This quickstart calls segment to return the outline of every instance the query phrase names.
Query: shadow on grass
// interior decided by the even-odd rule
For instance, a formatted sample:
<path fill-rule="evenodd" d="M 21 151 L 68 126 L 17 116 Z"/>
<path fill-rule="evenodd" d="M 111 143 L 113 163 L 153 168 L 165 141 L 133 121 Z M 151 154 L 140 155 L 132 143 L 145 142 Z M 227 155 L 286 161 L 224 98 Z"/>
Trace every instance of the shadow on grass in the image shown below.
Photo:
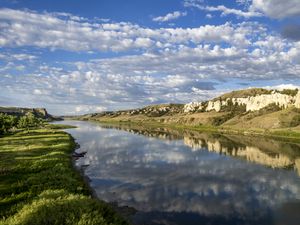
<path fill-rule="evenodd" d="M 126 222 L 117 215 L 104 203 L 91 199 L 89 190 L 78 173 L 74 170 L 72 166 L 70 153 L 74 150 L 75 146 L 73 138 L 65 132 L 57 130 L 49 130 L 42 129 L 19 132 L 13 135 L 0 138 L 0 218 L 6 218 L 0 221 L 0 224 L 111 224 L 125 224 Z"/>

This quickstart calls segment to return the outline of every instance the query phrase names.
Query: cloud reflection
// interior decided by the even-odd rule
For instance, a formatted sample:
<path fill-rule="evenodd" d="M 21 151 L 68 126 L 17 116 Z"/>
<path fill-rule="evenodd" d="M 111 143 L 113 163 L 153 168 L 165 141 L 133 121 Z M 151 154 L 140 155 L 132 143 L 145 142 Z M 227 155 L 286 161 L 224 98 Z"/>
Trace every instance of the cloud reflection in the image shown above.
<path fill-rule="evenodd" d="M 299 146 L 266 139 L 255 141 L 248 137 L 214 135 L 196 132 L 183 132 L 166 130 L 159 128 L 147 129 L 132 127 L 118 127 L 126 130 L 109 129 L 110 127 L 102 128 L 98 125 L 85 122 L 71 122 L 80 128 L 68 131 L 78 140 L 82 149 L 88 151 L 87 157 L 83 162 L 89 164 L 86 173 L 92 181 L 92 185 L 100 199 L 111 202 L 115 201 L 122 205 L 132 206 L 140 211 L 137 215 L 138 221 L 142 222 L 159 220 L 161 224 L 168 224 L 172 222 L 163 223 L 162 220 L 166 220 L 162 214 L 177 218 L 175 224 L 181 224 L 179 217 L 191 218 L 194 216 L 204 218 L 222 218 L 222 224 L 245 224 L 264 224 L 264 220 L 270 222 L 271 212 L 283 204 L 300 198 L 300 179 L 293 170 L 284 170 L 283 168 L 299 167 L 299 158 L 295 152 L 299 151 Z M 279 151 L 285 153 L 280 155 Z"/>

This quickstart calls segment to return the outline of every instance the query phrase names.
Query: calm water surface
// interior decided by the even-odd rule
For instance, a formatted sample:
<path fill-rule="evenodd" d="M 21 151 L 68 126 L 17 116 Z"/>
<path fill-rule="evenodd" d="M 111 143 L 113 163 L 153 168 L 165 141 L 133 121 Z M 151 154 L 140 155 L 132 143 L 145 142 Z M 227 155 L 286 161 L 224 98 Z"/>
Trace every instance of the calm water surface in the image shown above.
<path fill-rule="evenodd" d="M 88 165 L 85 170 L 85 174 L 91 179 L 91 184 L 100 199 L 110 202 L 116 202 L 121 206 L 131 206 L 139 211 L 131 217 L 132 224 L 178 224 L 191 225 L 195 224 L 212 225 L 270 225 L 274 224 L 287 225 L 291 224 L 300 225 L 300 203 L 300 144 L 292 144 L 264 138 L 260 138 L 222 135 L 187 131 L 182 132 L 163 128 L 148 128 L 139 126 L 111 126 L 88 122 L 70 121 L 62 121 L 61 123 L 75 125 L 79 128 L 66 130 L 74 137 L 81 147 L 78 151 L 88 151 L 86 157 L 78 160 L 77 165 Z"/>

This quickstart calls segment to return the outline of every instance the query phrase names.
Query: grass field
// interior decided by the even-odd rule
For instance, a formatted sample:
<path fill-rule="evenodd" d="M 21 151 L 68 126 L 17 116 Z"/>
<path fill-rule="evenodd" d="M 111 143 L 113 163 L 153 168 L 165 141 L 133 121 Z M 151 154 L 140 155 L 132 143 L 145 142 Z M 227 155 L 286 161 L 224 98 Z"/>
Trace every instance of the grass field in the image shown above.
<path fill-rule="evenodd" d="M 26 131 L 20 131 L 13 134 L 0 137 L 0 224 L 6 225 L 20 224 L 24 225 L 55 224 L 59 225 L 64 224 L 92 225 L 93 224 L 126 224 L 126 222 L 115 213 L 112 208 L 105 203 L 91 198 L 89 190 L 79 173 L 72 167 L 71 154 L 75 148 L 75 143 L 72 137 L 55 126 L 51 125 L 46 128 Z"/>

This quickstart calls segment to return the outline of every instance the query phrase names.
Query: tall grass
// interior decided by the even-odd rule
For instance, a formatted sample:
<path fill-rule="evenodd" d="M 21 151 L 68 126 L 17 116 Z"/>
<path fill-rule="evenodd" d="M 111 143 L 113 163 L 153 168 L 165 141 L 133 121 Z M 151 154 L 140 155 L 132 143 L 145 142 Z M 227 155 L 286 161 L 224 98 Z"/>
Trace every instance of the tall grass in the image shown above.
<path fill-rule="evenodd" d="M 43 224 L 126 224 L 126 222 L 115 213 L 112 208 L 105 203 L 91 198 L 87 187 L 78 173 L 73 169 L 70 155 L 74 148 L 75 144 L 71 136 L 61 130 L 47 128 L 34 130 L 24 131 L 0 138 L 0 224 L 6 225 L 21 224 L 36 225 Z"/>

